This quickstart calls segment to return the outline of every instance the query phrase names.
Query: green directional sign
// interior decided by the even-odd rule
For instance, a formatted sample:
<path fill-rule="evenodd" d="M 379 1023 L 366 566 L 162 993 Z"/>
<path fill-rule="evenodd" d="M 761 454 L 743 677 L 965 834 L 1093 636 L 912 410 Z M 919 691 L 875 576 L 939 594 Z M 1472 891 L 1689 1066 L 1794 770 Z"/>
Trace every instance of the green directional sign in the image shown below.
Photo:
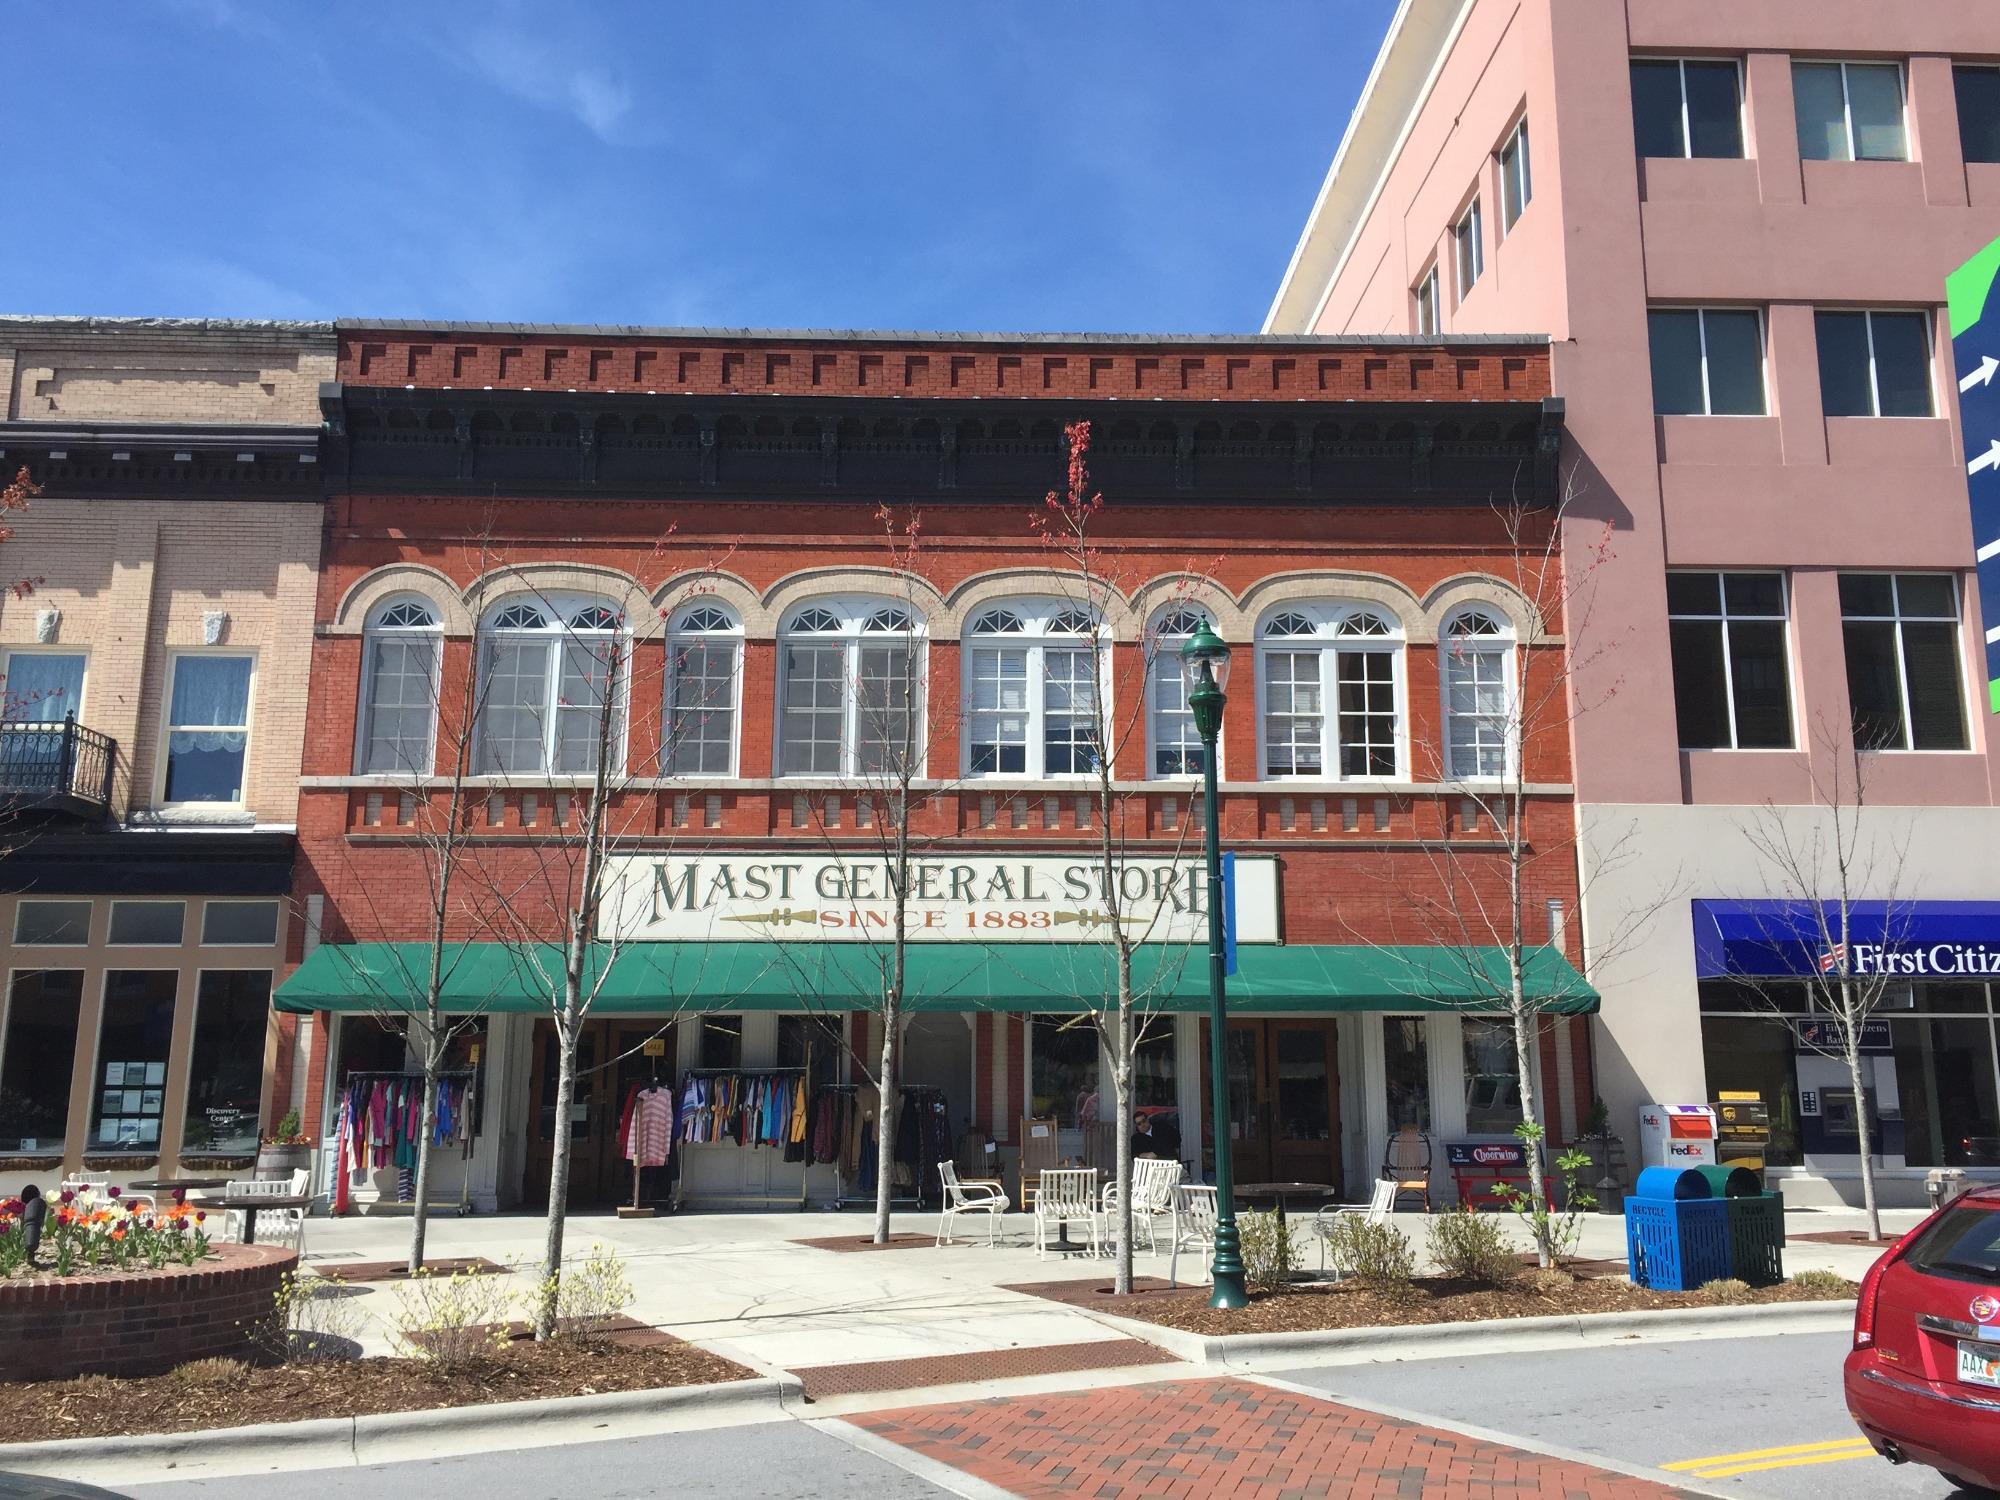
<path fill-rule="evenodd" d="M 1981 613 L 1985 631 L 1985 665 L 1991 711 L 2000 715 L 2000 378 L 2000 300 L 1993 296 L 1996 276 L 2000 276 L 2000 239 L 1994 240 L 1947 277 L 1947 299 L 1961 411 Z"/>

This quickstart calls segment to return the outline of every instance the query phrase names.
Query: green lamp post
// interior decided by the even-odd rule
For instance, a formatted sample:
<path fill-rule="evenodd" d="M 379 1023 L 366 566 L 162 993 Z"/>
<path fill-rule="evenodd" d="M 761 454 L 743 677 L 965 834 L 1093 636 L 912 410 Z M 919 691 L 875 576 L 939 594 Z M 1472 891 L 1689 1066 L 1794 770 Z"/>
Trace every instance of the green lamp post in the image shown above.
<path fill-rule="evenodd" d="M 1234 1206 L 1227 1053 L 1224 934 L 1216 772 L 1216 752 L 1230 661 L 1230 648 L 1204 620 L 1179 652 L 1193 722 L 1203 744 L 1206 869 L 1208 897 L 1211 1085 L 1217 1215 L 1210 1306 L 1231 1309 L 1247 1306 L 1248 1297 Z"/>

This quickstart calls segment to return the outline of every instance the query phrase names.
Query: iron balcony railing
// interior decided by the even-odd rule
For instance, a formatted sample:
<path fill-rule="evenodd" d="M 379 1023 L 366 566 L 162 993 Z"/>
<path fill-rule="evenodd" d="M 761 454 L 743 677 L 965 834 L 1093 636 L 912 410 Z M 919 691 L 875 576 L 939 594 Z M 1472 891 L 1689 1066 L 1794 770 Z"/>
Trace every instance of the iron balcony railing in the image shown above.
<path fill-rule="evenodd" d="M 110 805 L 117 750 L 115 739 L 77 724 L 72 716 L 55 722 L 13 722 L 0 724 L 0 800 L 18 807 L 60 807 L 66 804 L 78 811 L 105 810 Z"/>

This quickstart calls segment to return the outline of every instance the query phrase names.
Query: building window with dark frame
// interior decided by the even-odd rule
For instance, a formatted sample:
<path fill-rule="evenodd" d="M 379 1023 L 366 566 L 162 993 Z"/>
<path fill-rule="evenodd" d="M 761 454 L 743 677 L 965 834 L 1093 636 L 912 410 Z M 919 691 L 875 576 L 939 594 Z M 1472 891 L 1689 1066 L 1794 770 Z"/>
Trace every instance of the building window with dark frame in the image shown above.
<path fill-rule="evenodd" d="M 1829 417 L 1934 417 L 1930 315 L 1912 311 L 1821 311 L 1814 314 L 1823 410 Z"/>
<path fill-rule="evenodd" d="M 1802 159 L 1838 161 L 1900 161 L 1909 159 L 1901 68 L 1897 63 L 1793 61 L 1793 86 L 1799 150 Z"/>
<path fill-rule="evenodd" d="M 1967 747 L 1957 582 L 1950 574 L 1841 574 L 1838 581 L 1853 732 L 1857 745 L 1864 750 L 1963 750 Z"/>
<path fill-rule="evenodd" d="M 1054 1118 L 1062 1131 L 1086 1130 L 1111 1112 L 1101 1108 L 1099 1032 L 1089 1017 L 1071 1017 L 1035 1014 L 1029 1018 L 1030 1064 L 1030 1107 L 1033 1118 Z"/>
<path fill-rule="evenodd" d="M 1634 59 L 1629 64 L 1636 145 L 1639 157 L 1670 158 L 1741 158 L 1744 154 L 1742 120 L 1742 91 L 1739 65 L 1733 60 Z"/>
<path fill-rule="evenodd" d="M 1522 1120 L 1520 1067 L 1512 1024 L 1508 1021 L 1479 1017 L 1466 1017 L 1461 1020 L 1465 1095 L 1466 1131 L 1471 1135 L 1511 1135 Z"/>
<path fill-rule="evenodd" d="M 1954 81 L 1963 159 L 1969 163 L 2000 163 L 2000 67 L 1960 65 L 1954 67 Z"/>
<path fill-rule="evenodd" d="M 267 970 L 209 970 L 199 975 L 181 1145 L 182 1155 L 249 1155 L 258 1147 L 266 1033 L 270 1018 L 271 973 Z"/>
<path fill-rule="evenodd" d="M 1794 746 L 1788 664 L 1786 583 L 1782 573 L 1674 572 L 1667 575 L 1668 608 L 1679 743 L 1681 749 L 1789 749 Z"/>
<path fill-rule="evenodd" d="M 1510 232 L 1532 200 L 1532 173 L 1528 124 L 1524 118 L 1515 128 L 1498 153 L 1502 234 Z"/>
<path fill-rule="evenodd" d="M 1457 299 L 1462 302 L 1476 284 L 1483 272 L 1483 218 L 1480 199 L 1475 195 L 1452 230 Z"/>
<path fill-rule="evenodd" d="M 176 970 L 109 970 L 104 977 L 103 1005 L 92 1084 L 92 1125 L 87 1148 L 90 1153 L 154 1154 L 159 1150 L 165 1098 L 165 1077 L 170 1051 L 179 975 Z"/>
<path fill-rule="evenodd" d="M 13 972 L 5 1009 L 5 1030 L 0 1032 L 0 1152 L 61 1155 L 66 1145 L 72 1074 L 78 1037 L 84 975 L 80 970 L 30 969 Z"/>
<path fill-rule="evenodd" d="M 1664 415 L 1761 416 L 1767 412 L 1763 360 L 1762 316 L 1755 308 L 1653 308 L 1648 313 L 1651 370 L 1655 412 Z"/>

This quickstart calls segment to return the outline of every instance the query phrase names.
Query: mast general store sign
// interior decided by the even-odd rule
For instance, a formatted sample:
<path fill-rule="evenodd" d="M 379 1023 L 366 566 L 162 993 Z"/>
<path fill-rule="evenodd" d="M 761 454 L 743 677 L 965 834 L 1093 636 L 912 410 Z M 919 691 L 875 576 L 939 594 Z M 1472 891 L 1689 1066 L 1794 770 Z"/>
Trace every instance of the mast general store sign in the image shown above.
<path fill-rule="evenodd" d="M 684 856 L 623 856 L 609 862 L 599 935 L 630 940 L 883 940 L 895 931 L 891 865 L 879 858 L 705 854 Z M 1085 858 L 1043 857 L 932 856 L 912 862 L 906 931 L 912 941 L 1098 941 L 1112 917 L 1101 868 Z M 1207 884 L 1200 859 L 1132 859 L 1118 868 L 1118 920 L 1135 940 L 1149 942 L 1202 941 L 1207 935 Z M 1238 942 L 1277 942 L 1279 934 L 1277 860 L 1266 857 L 1235 860 L 1235 917 Z"/>

